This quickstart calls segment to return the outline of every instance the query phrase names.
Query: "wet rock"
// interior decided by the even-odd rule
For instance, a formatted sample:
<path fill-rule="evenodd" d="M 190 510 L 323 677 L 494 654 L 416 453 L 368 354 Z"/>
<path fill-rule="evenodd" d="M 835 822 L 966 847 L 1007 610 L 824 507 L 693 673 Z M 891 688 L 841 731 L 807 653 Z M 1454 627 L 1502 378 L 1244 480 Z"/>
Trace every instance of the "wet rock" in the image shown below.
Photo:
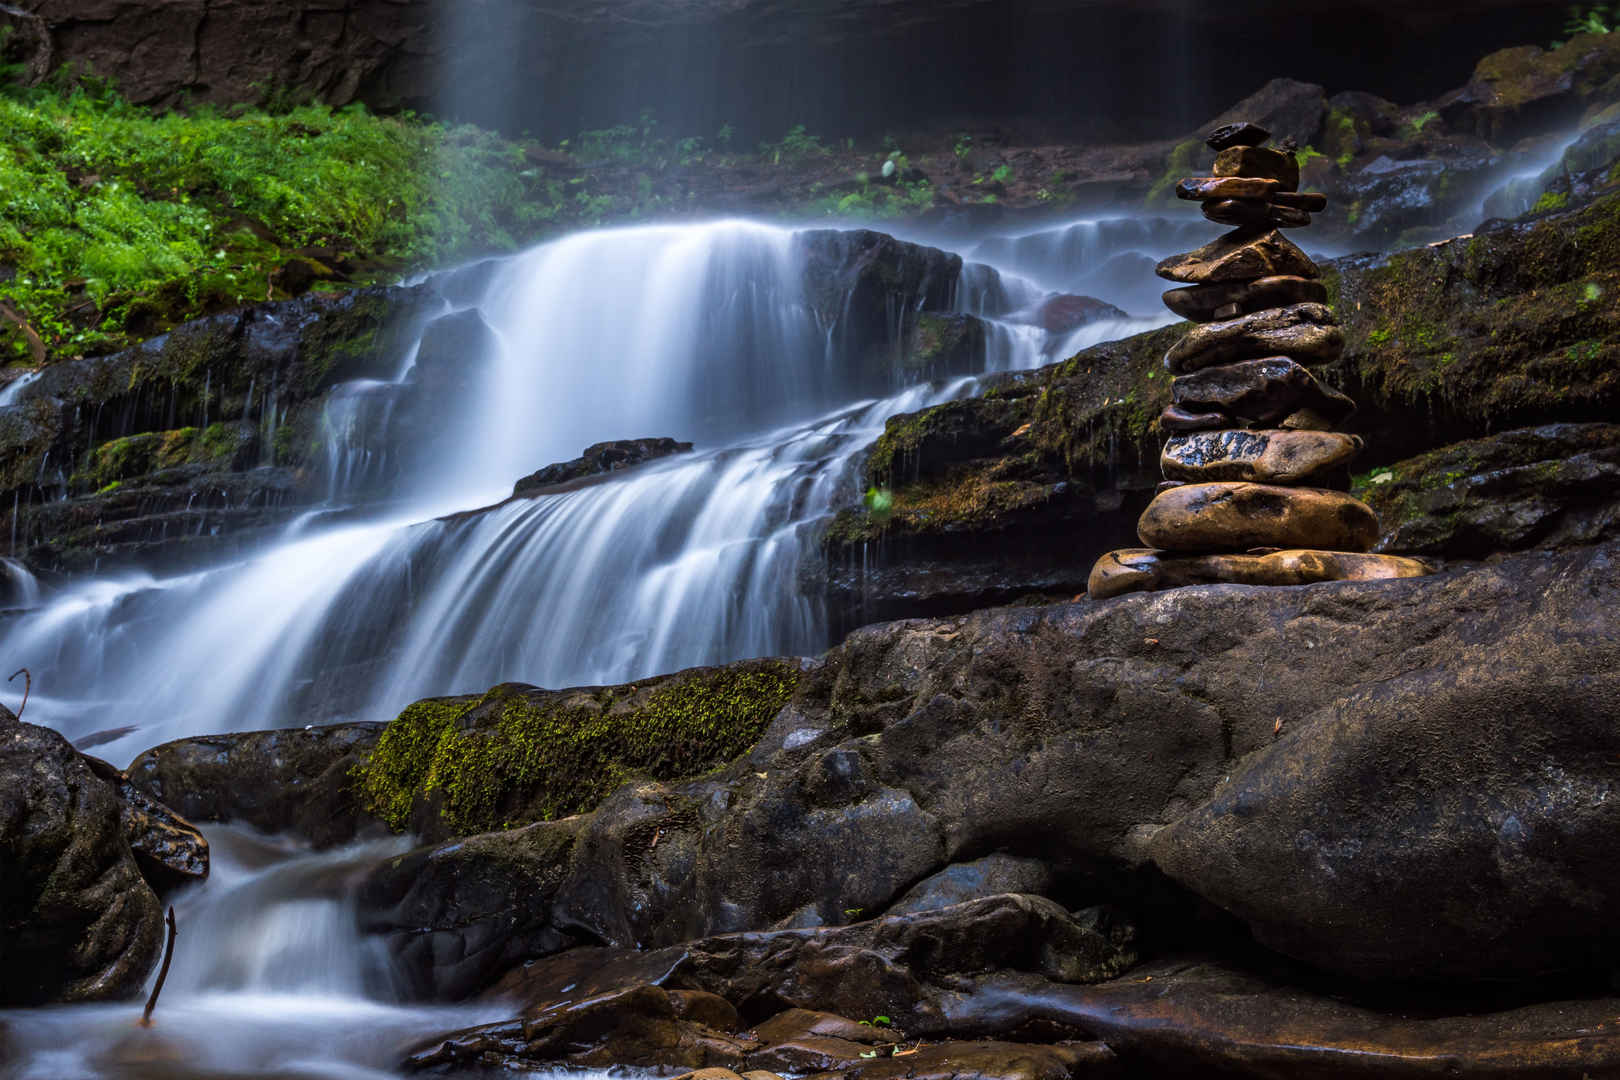
<path fill-rule="evenodd" d="M 924 313 L 917 316 L 915 330 L 907 345 L 902 363 L 906 373 L 907 381 L 928 381 L 975 373 L 984 370 L 987 344 L 987 323 L 975 315 L 960 313 Z"/>
<path fill-rule="evenodd" d="M 161 907 L 143 878 L 127 841 L 117 795 L 58 733 L 27 723 L 0 724 L 0 846 L 6 870 L 0 889 L 0 1001 L 9 1006 L 118 999 L 138 993 L 160 949 L 162 937 Z"/>
<path fill-rule="evenodd" d="M 1327 291 L 1322 283 L 1302 277 L 1277 276 L 1244 282 L 1195 286 L 1167 291 L 1163 296 L 1164 304 L 1177 315 L 1196 322 L 1212 322 L 1220 309 L 1236 306 L 1241 314 L 1302 303 L 1326 304 Z"/>
<path fill-rule="evenodd" d="M 1103 319 L 1128 319 L 1127 313 L 1111 304 L 1086 296 L 1060 294 L 1046 300 L 1039 306 L 1035 322 L 1052 334 L 1067 334 Z"/>
<path fill-rule="evenodd" d="M 786 1042 L 808 1038 L 825 1038 L 869 1046 L 895 1041 L 892 1032 L 882 1030 L 869 1022 L 865 1024 L 832 1013 L 793 1007 L 754 1027 L 752 1033 L 766 1046 L 775 1046 Z"/>
<path fill-rule="evenodd" d="M 1160 456 L 1161 465 L 1167 478 L 1196 482 L 1237 481 L 1291 485 L 1306 482 L 1310 477 L 1346 466 L 1364 448 L 1360 437 L 1338 433 L 1276 430 L 1233 430 L 1200 434 L 1178 435 L 1168 439 Z"/>
<path fill-rule="evenodd" d="M 1187 375 L 1200 369 L 1271 356 L 1289 356 L 1302 363 L 1323 364 L 1337 361 L 1343 354 L 1344 336 L 1332 309 L 1323 304 L 1303 303 L 1281 308 L 1264 310 L 1222 321 L 1197 325 L 1166 353 L 1164 367 L 1178 375 Z"/>
<path fill-rule="evenodd" d="M 1220 412 L 1260 426 L 1279 421 L 1302 409 L 1311 409 L 1331 422 L 1341 421 L 1355 411 L 1355 404 L 1346 396 L 1321 384 L 1305 367 L 1286 357 L 1274 357 L 1199 368 L 1174 380 L 1172 386 L 1173 404 L 1191 413 Z"/>
<path fill-rule="evenodd" d="M 1212 131 L 1206 140 L 1206 144 L 1210 149 L 1220 152 L 1233 147 L 1259 147 L 1271 138 L 1271 132 L 1253 122 L 1243 121 L 1236 123 L 1224 124 Z"/>
<path fill-rule="evenodd" d="M 1193 252 L 1167 258 L 1157 265 L 1156 272 L 1161 278 L 1194 284 L 1241 282 L 1276 276 L 1319 277 L 1317 266 L 1297 247 L 1278 231 L 1260 232 L 1240 229 L 1225 235 Z"/>
<path fill-rule="evenodd" d="M 385 726 L 381 724 L 361 723 L 188 738 L 163 744 L 139 755 L 128 769 L 129 783 L 139 792 L 173 808 L 191 822 L 240 822 L 267 832 L 290 833 L 320 849 L 346 843 L 367 832 L 381 832 L 381 822 L 363 808 L 354 791 L 351 771 L 369 756 Z"/>
<path fill-rule="evenodd" d="M 817 1080 L 948 1080 L 1087 1080 L 1118 1075 L 1119 1063 L 1110 1049 L 1101 1042 L 1069 1042 L 1051 1045 L 1034 1045 L 1002 1041 L 967 1042 L 950 1041 L 925 1045 L 912 1052 L 860 1061 L 833 1073 L 811 1074 Z"/>
<path fill-rule="evenodd" d="M 841 1069 L 862 1060 L 862 1054 L 873 1054 L 868 1044 L 830 1037 L 807 1036 L 789 1039 L 752 1054 L 748 1057 L 748 1064 L 757 1069 L 800 1075 Z"/>
<path fill-rule="evenodd" d="M 200 883 L 208 877 L 210 862 L 209 844 L 198 830 L 172 810 L 137 787 L 126 773 L 98 758 L 84 755 L 84 760 L 94 774 L 113 789 L 120 802 L 120 815 L 126 839 L 146 880 L 159 895 L 183 885 Z"/>
<path fill-rule="evenodd" d="M 921 882 L 887 910 L 892 915 L 931 910 L 1002 893 L 1044 894 L 1053 886 L 1053 872 L 1042 861 L 997 853 L 966 863 L 954 864 Z"/>
<path fill-rule="evenodd" d="M 1204 130 L 1246 121 L 1265 126 L 1280 141 L 1292 138 L 1300 147 L 1311 144 L 1320 130 L 1326 113 L 1327 104 L 1323 87 L 1287 78 L 1272 79 L 1253 94 L 1239 102 L 1200 129 Z"/>
<path fill-rule="evenodd" d="M 1264 554 L 1221 554 L 1198 556 L 1177 556 L 1151 549 L 1126 549 L 1107 553 L 1094 566 L 1087 590 L 1092 599 L 1099 600 L 1132 592 L 1219 583 L 1264 586 L 1292 586 L 1334 581 L 1380 581 L 1424 576 L 1432 571 L 1423 561 L 1399 556 L 1311 550 L 1287 550 Z"/>
<path fill-rule="evenodd" d="M 1378 514 L 1384 528 L 1376 549 L 1464 558 L 1533 547 L 1555 548 L 1595 542 L 1620 533 L 1620 426 L 1609 424 L 1562 424 L 1510 431 L 1445 447 L 1417 457 L 1363 475 L 1356 491 Z"/>
<path fill-rule="evenodd" d="M 1312 222 L 1311 216 L 1306 212 L 1276 206 L 1269 202 L 1257 199 L 1247 200 L 1228 199 L 1205 202 L 1201 209 L 1206 219 L 1218 224 L 1248 228 L 1297 228 L 1308 227 Z"/>
<path fill-rule="evenodd" d="M 1435 1016 L 1434 1010 L 1382 1009 L 1284 984 L 1280 980 L 1235 971 L 1208 961 L 1167 961 L 1132 973 L 1131 977 L 1096 987 L 1055 987 L 1024 976 L 984 979 L 963 1001 L 958 1021 L 965 1027 L 997 1028 L 1040 1019 L 1082 1027 L 1103 1041 L 1135 1075 L 1222 1075 L 1334 1080 L 1351 1075 L 1403 1078 L 1450 1076 L 1483 1077 L 1601 1077 L 1620 1069 L 1620 1034 L 1613 1019 L 1620 1000 L 1601 997 Z"/>
<path fill-rule="evenodd" d="M 1314 213 L 1321 212 L 1327 208 L 1328 202 L 1326 195 L 1321 193 L 1277 192 L 1270 198 L 1274 206 Z"/>
<path fill-rule="evenodd" d="M 517 481 L 513 492 L 514 496 L 531 496 L 570 482 L 633 467 L 658 458 L 691 451 L 694 444 L 664 437 L 621 440 L 595 444 L 585 449 L 580 457 L 567 462 L 551 464 Z"/>
<path fill-rule="evenodd" d="M 1278 192 L 1293 192 L 1299 190 L 1299 163 L 1292 153 L 1253 146 L 1233 146 L 1218 153 L 1211 171 L 1217 177 L 1235 177 L 1272 179 L 1278 182 Z"/>
<path fill-rule="evenodd" d="M 1184 178 L 1177 183 L 1176 194 L 1180 199 L 1194 201 L 1247 200 L 1270 201 L 1280 186 L 1275 180 L 1260 178 L 1218 177 Z"/>
<path fill-rule="evenodd" d="M 698 990 L 671 990 L 669 994 L 669 1001 L 674 1014 L 677 1018 L 702 1024 L 719 1031 L 733 1032 L 741 1030 L 742 1022 L 736 1009 L 728 1002 L 718 995 Z"/>
<path fill-rule="evenodd" d="M 1345 494 L 1321 489 L 1238 483 L 1187 484 L 1158 495 L 1138 522 L 1138 534 L 1147 547 L 1186 552 L 1244 551 L 1254 548 L 1314 548 L 1350 552 L 1365 552 L 1377 539 L 1379 523 L 1367 505 Z"/>
<path fill-rule="evenodd" d="M 1529 45 L 1500 50 L 1479 60 L 1467 85 L 1439 102 L 1439 110 L 1447 123 L 1500 143 L 1510 143 L 1529 134 L 1574 124 L 1593 100 L 1614 100 L 1608 83 L 1620 73 L 1620 44 L 1609 34 L 1581 34 L 1553 51 Z"/>

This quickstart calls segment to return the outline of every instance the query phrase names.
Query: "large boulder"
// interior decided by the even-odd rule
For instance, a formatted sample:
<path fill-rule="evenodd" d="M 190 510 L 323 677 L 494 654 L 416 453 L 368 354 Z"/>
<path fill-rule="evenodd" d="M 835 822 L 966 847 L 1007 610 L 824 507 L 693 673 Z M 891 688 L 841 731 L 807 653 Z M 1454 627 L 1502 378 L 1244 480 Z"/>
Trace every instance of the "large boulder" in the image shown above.
<path fill-rule="evenodd" d="M 162 912 L 157 897 L 142 876 L 126 837 L 118 796 L 65 739 L 51 730 L 20 722 L 7 710 L 0 714 L 0 848 L 5 866 L 0 898 L 0 1004 L 16 1006 L 117 999 L 138 993 L 162 945 Z"/>

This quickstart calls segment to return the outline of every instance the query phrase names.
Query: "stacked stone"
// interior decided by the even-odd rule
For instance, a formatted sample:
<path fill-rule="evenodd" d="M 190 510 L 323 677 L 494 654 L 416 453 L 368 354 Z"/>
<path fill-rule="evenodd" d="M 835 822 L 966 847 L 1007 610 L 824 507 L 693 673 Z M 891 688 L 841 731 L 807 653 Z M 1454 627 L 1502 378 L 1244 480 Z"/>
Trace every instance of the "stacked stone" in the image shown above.
<path fill-rule="evenodd" d="M 1339 360 L 1345 342 L 1314 263 L 1280 230 L 1307 226 L 1326 205 L 1325 195 L 1299 192 L 1299 167 L 1292 152 L 1264 147 L 1271 134 L 1251 122 L 1220 127 L 1207 142 L 1217 153 L 1212 177 L 1182 179 L 1176 191 L 1182 199 L 1201 201 L 1205 218 L 1236 229 L 1197 251 L 1160 262 L 1158 275 L 1186 285 L 1163 295 L 1169 309 L 1198 324 L 1164 358 L 1172 380 L 1172 402 L 1159 419 L 1169 436 L 1160 458 L 1166 481 L 1137 524 L 1144 548 L 1111 552 L 1095 564 L 1089 590 L 1096 599 L 1133 591 L 1215 582 L 1276 585 L 1421 576 L 1429 569 L 1418 560 L 1366 553 L 1379 534 L 1372 509 L 1349 495 L 1349 464 L 1363 447 L 1359 437 L 1333 430 L 1356 409 L 1349 397 L 1320 383 L 1306 366 Z"/>

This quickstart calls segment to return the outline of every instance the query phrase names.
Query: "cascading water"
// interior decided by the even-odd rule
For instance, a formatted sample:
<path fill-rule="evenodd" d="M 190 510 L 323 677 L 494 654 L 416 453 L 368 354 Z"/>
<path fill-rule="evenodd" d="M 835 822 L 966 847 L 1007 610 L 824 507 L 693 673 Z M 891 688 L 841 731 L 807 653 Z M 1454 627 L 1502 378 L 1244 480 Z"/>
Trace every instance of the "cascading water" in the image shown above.
<path fill-rule="evenodd" d="M 795 584 L 809 525 L 829 513 L 851 480 L 856 456 L 889 418 L 968 391 L 970 380 L 908 388 L 891 397 L 847 404 L 861 366 L 838 345 L 838 327 L 805 301 L 801 233 L 731 222 L 581 233 L 509 260 L 478 305 L 496 343 L 470 394 L 441 404 L 457 452 L 404 478 L 408 496 L 383 519 L 310 531 L 248 562 L 159 580 L 140 575 L 89 581 L 14 620 L 3 646 L 9 662 L 32 667 L 40 691 L 30 709 L 73 739 L 95 738 L 114 759 L 183 735 L 290 725 L 344 716 L 385 719 L 419 696 L 480 690 L 505 679 L 555 686 L 618 681 L 751 655 L 814 652 L 827 645 L 824 614 Z M 663 434 L 700 439 L 712 447 L 552 497 L 513 501 L 481 513 L 439 516 L 499 499 L 516 477 L 600 439 Z M 1053 343 L 1036 327 L 992 322 L 983 371 L 1035 366 Z M 1039 293 L 1031 287 L 972 267 L 956 284 L 958 308 L 988 311 Z M 1084 328 L 1061 346 L 1067 351 L 1138 328 L 1106 321 Z"/>

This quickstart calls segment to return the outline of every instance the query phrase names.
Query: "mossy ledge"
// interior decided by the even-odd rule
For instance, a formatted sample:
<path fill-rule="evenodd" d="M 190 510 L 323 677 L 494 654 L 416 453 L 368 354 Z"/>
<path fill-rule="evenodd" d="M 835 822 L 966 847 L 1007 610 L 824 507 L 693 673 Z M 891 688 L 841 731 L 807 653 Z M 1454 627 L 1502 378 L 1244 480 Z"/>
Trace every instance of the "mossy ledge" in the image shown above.
<path fill-rule="evenodd" d="M 431 698 L 409 705 L 387 728 L 373 753 L 354 770 L 353 779 L 363 805 L 396 830 L 464 835 L 507 829 L 588 811 L 619 786 L 636 776 L 668 781 L 695 776 L 736 758 L 753 744 L 797 690 L 802 670 L 791 660 L 751 660 L 719 668 L 699 668 L 618 686 L 549 691 L 518 683 L 500 684 L 482 695 Z"/>

